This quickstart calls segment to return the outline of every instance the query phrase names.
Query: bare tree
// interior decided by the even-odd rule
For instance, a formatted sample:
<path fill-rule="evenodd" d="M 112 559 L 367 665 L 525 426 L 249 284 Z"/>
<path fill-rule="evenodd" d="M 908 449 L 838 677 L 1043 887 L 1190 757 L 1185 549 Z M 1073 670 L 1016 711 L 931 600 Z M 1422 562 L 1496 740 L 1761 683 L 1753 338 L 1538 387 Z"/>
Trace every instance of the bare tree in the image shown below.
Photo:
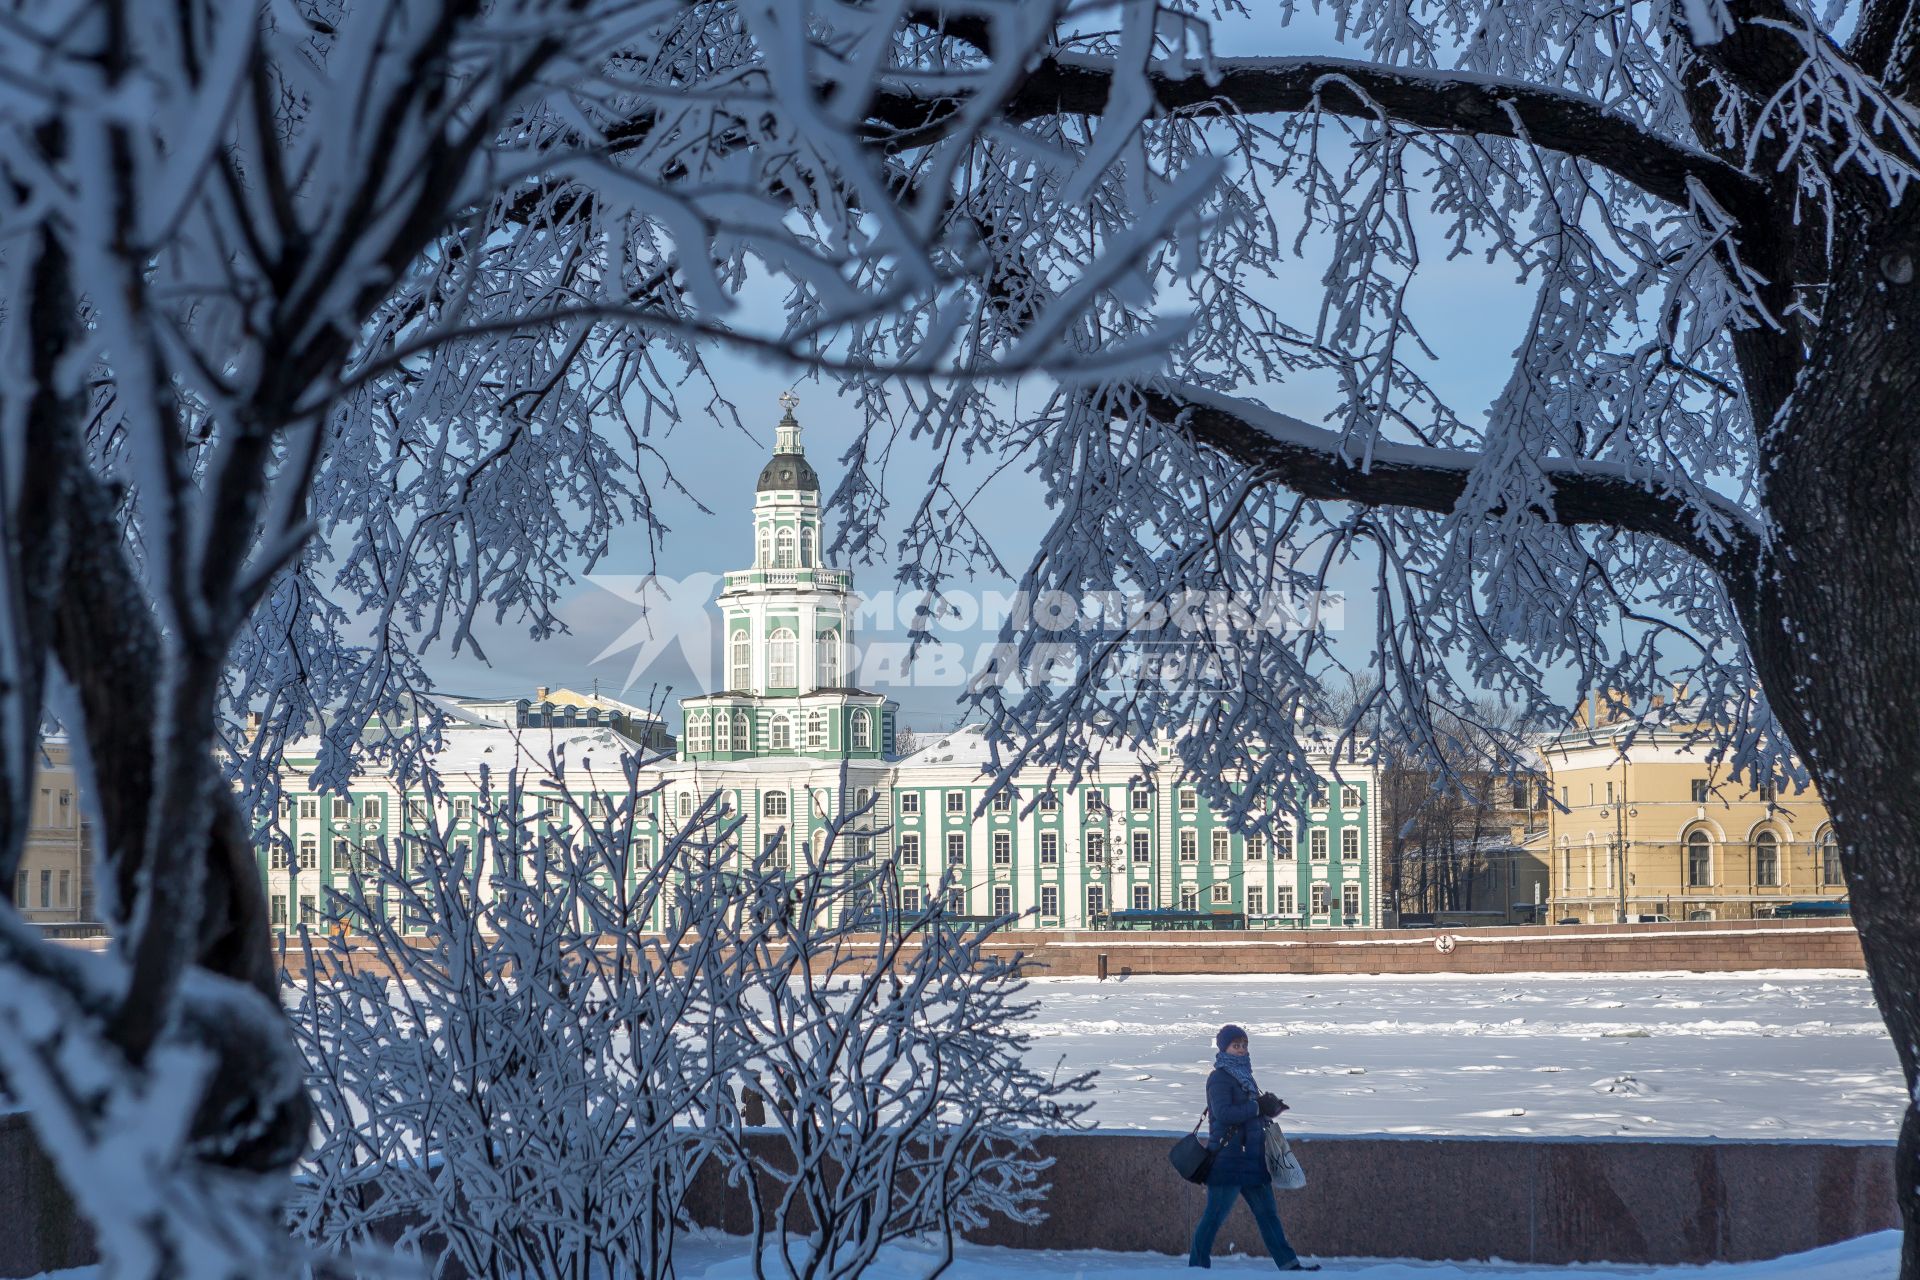
<path fill-rule="evenodd" d="M 703 1168 L 750 1206 L 755 1275 L 772 1269 L 795 1280 L 841 1280 L 861 1274 L 884 1243 L 904 1236 L 940 1240 L 950 1260 L 955 1232 L 997 1216 L 1033 1221 L 1047 1162 L 1032 1149 L 1036 1131 L 1077 1125 L 1087 1078 L 1042 1076 L 1023 1061 L 1021 965 L 984 954 L 994 930 L 948 926 L 936 908 L 909 916 L 871 910 L 893 882 L 890 869 L 862 850 L 866 815 L 841 806 L 818 852 L 788 848 L 782 833 L 757 850 L 739 848 L 741 822 L 717 792 L 664 833 L 656 856 L 636 834 L 659 790 L 633 756 L 618 761 L 557 759 L 483 785 L 474 845 L 457 847 L 435 816 L 372 860 L 337 903 L 365 942 L 302 940 L 305 973 L 291 993 L 321 1132 L 295 1201 L 295 1226 L 327 1253 L 367 1250 L 398 1230 L 398 1248 L 474 1277 L 670 1274 L 675 1243 L 689 1228 L 686 1195 Z M 749 1087 L 767 1093 L 777 1123 L 771 1133 L 748 1133 L 738 1101 Z"/>
<path fill-rule="evenodd" d="M 72 731 L 89 778 L 111 951 L 95 959 L 51 948 L 0 905 L 0 1069 L 125 1276 L 280 1273 L 270 1197 L 236 1195 L 238 1171 L 284 1172 L 305 1144 L 309 1110 L 277 996 L 253 843 L 271 837 L 278 754 L 295 733 L 323 730 L 322 786 L 336 787 L 368 756 L 402 761 L 430 742 L 408 707 L 426 646 L 470 647 L 483 612 L 551 634 L 557 595 L 627 521 L 658 537 L 653 492 L 676 483 L 658 448 L 688 386 L 728 418 L 701 354 L 708 339 L 784 359 L 932 371 L 980 365 L 954 349 L 980 300 L 980 223 L 956 196 L 1000 124 L 997 103 L 1050 37 L 1051 12 L 1001 0 L 928 13 L 822 4 L 686 5 L 675 0 L 193 0 L 175 5 L 17 0 L 0 26 L 1 347 L 11 373 L 0 399 L 0 895 L 10 894 L 25 839 L 36 738 L 51 715 Z M 939 82 L 974 101 L 930 130 L 876 126 L 867 109 L 886 84 Z M 1132 260 L 1126 247 L 1082 262 L 1091 287 Z M 126 1168 L 151 1170 L 143 1202 L 120 1194 Z M 1175 215 L 1162 209 L 1140 224 L 1150 237 Z"/>

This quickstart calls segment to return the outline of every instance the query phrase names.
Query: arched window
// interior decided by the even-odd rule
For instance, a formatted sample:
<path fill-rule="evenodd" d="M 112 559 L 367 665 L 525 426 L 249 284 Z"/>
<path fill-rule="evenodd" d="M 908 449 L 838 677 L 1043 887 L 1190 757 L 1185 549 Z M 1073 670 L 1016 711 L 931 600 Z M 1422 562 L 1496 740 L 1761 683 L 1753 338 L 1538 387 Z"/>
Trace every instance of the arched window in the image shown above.
<path fill-rule="evenodd" d="M 751 686 L 752 646 L 748 633 L 744 631 L 734 632 L 731 645 L 731 677 L 729 687 L 736 690 L 746 690 Z"/>
<path fill-rule="evenodd" d="M 715 750 L 721 752 L 727 752 L 732 750 L 732 738 L 730 726 L 731 722 L 726 712 L 722 711 L 715 718 Z"/>
<path fill-rule="evenodd" d="M 791 630 L 782 628 L 773 632 L 769 639 L 769 686 L 777 688 L 797 688 L 797 638 Z"/>
<path fill-rule="evenodd" d="M 1779 886 L 1781 870 L 1778 841 L 1774 831 L 1764 830 L 1755 834 L 1753 841 L 1754 871 L 1756 884 L 1765 887 Z"/>
<path fill-rule="evenodd" d="M 794 531 L 790 528 L 783 527 L 775 534 L 775 569 L 791 569 L 796 567 L 796 543 Z"/>
<path fill-rule="evenodd" d="M 758 542 L 757 565 L 762 568 L 770 567 L 771 561 L 771 542 L 769 529 L 763 524 L 758 531 Z"/>
<path fill-rule="evenodd" d="M 812 526 L 803 524 L 801 528 L 801 533 L 799 547 L 800 563 L 801 567 L 812 567 L 814 562 L 814 549 L 815 543 L 814 534 Z"/>
<path fill-rule="evenodd" d="M 734 714 L 734 736 L 738 751 L 747 751 L 752 749 L 752 741 L 747 714 L 743 711 L 739 711 Z"/>
<path fill-rule="evenodd" d="M 770 723 L 770 749 L 777 751 L 789 750 L 791 746 L 789 721 L 785 715 L 776 715 Z"/>
<path fill-rule="evenodd" d="M 840 639 L 838 631 L 827 631 L 819 636 L 816 642 L 816 688 L 837 688 L 841 686 L 840 661 Z"/>
<path fill-rule="evenodd" d="M 1688 836 L 1686 841 L 1687 883 L 1689 887 L 1704 887 L 1712 884 L 1711 838 L 1705 830 L 1697 830 Z"/>
<path fill-rule="evenodd" d="M 870 713 L 865 710 L 855 710 L 852 717 L 851 728 L 851 740 L 853 749 L 869 749 L 871 745 L 871 724 Z"/>
<path fill-rule="evenodd" d="M 1844 881 L 1840 857 L 1840 849 L 1835 832 L 1830 828 L 1823 833 L 1820 839 L 1822 878 L 1823 885 L 1841 885 Z"/>
<path fill-rule="evenodd" d="M 687 728 L 688 746 L 691 752 L 702 753 L 709 749 L 709 719 L 704 713 L 689 717 Z"/>
<path fill-rule="evenodd" d="M 823 748 L 826 744 L 826 723 L 824 714 L 817 710 L 810 713 L 808 719 L 808 740 L 807 744 L 809 748 Z"/>
<path fill-rule="evenodd" d="M 693 798 L 691 792 L 681 791 L 678 797 L 678 816 L 683 819 L 688 818 L 692 815 L 693 805 Z"/>

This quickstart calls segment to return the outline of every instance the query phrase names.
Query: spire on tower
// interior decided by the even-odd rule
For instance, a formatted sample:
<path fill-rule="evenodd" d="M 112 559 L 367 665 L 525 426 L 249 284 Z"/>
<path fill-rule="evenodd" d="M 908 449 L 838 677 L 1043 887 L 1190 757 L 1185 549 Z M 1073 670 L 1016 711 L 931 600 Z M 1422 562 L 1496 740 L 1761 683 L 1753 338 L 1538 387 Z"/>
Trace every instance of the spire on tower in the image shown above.
<path fill-rule="evenodd" d="M 797 454 L 803 452 L 800 442 L 800 425 L 793 413 L 800 399 L 789 389 L 780 395 L 779 400 L 785 411 L 776 428 L 775 454 Z"/>

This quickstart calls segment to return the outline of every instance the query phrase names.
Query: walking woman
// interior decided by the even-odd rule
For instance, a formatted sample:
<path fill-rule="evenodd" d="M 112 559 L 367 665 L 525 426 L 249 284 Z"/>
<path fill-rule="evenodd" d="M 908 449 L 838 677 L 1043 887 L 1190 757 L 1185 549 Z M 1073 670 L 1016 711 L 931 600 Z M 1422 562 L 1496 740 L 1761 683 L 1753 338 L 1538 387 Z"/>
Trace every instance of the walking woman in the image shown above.
<path fill-rule="evenodd" d="M 1320 1266 L 1302 1262 L 1289 1243 L 1279 1217 L 1265 1155 L 1265 1132 L 1268 1122 L 1287 1108 L 1277 1096 L 1259 1091 L 1252 1075 L 1247 1032 L 1230 1023 L 1216 1033 L 1216 1064 L 1207 1081 L 1209 1142 L 1214 1158 L 1208 1176 L 1206 1205 L 1192 1241 L 1188 1266 L 1208 1268 L 1214 1240 L 1236 1197 L 1245 1199 L 1270 1254 L 1281 1271 L 1317 1271 Z"/>

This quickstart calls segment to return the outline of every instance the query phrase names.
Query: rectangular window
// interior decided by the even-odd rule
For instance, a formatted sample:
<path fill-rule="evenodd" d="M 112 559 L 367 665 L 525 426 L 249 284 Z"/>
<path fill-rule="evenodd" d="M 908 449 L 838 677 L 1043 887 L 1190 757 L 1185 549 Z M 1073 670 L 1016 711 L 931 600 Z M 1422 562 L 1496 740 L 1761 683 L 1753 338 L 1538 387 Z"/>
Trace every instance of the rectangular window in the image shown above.
<path fill-rule="evenodd" d="M 1107 809 L 1103 793 L 1098 790 L 1087 790 L 1085 794 L 1085 809 L 1088 814 L 1103 813 Z"/>
<path fill-rule="evenodd" d="M 1178 808 L 1180 812 L 1197 812 L 1197 793 L 1195 789 L 1186 787 L 1181 787 L 1178 793 Z"/>
<path fill-rule="evenodd" d="M 1709 802 L 1709 779 L 1703 778 L 1695 778 L 1690 781 L 1690 793 L 1691 802 L 1697 805 L 1703 805 Z"/>
<path fill-rule="evenodd" d="M 916 815 L 920 813 L 920 795 L 916 792 L 902 792 L 899 797 L 900 812 L 904 815 Z"/>
<path fill-rule="evenodd" d="M 1227 882 L 1219 882 L 1211 885 L 1211 901 L 1213 905 L 1230 905 L 1232 901 L 1232 885 Z"/>
<path fill-rule="evenodd" d="M 993 913 L 997 916 L 1005 916 L 1011 913 L 1012 909 L 1011 889 L 1007 886 L 996 886 L 993 890 Z"/>
<path fill-rule="evenodd" d="M 28 873 L 23 870 L 17 873 L 14 900 L 17 905 L 23 909 L 28 905 Z"/>
<path fill-rule="evenodd" d="M 1089 920 L 1103 916 L 1106 912 L 1106 892 L 1104 886 L 1094 885 L 1088 887 L 1086 891 L 1086 907 Z"/>
<path fill-rule="evenodd" d="M 1610 780 L 1605 783 L 1605 796 L 1607 805 L 1614 803 L 1614 783 Z"/>
<path fill-rule="evenodd" d="M 763 809 L 764 816 L 771 818 L 785 818 L 789 816 L 789 796 L 783 791 L 767 792 L 764 798 Z"/>
<path fill-rule="evenodd" d="M 1178 840 L 1179 860 L 1184 863 L 1197 862 L 1198 843 L 1197 832 L 1191 828 L 1182 828 L 1179 833 Z"/>
<path fill-rule="evenodd" d="M 1758 799 L 1762 802 L 1770 804 L 1774 803 L 1776 796 L 1775 787 L 1770 784 L 1764 784 L 1757 788 Z"/>
<path fill-rule="evenodd" d="M 1292 828 L 1283 828 L 1276 829 L 1274 835 L 1275 855 L 1278 860 L 1291 861 L 1295 859 L 1295 838 Z"/>
<path fill-rule="evenodd" d="M 952 833 L 947 836 L 947 861 L 949 866 L 959 866 L 965 863 L 965 854 L 966 836 L 961 833 Z"/>
<path fill-rule="evenodd" d="M 949 815 L 963 815 L 966 811 L 966 797 L 964 791 L 956 790 L 950 790 L 946 792 L 945 809 Z"/>
<path fill-rule="evenodd" d="M 1215 828 L 1211 834 L 1211 861 L 1218 863 L 1231 861 L 1230 833 L 1225 828 Z"/>
<path fill-rule="evenodd" d="M 1275 914 L 1285 916 L 1296 914 L 1297 907 L 1295 886 L 1291 884 L 1282 884 L 1275 886 Z"/>
<path fill-rule="evenodd" d="M 67 870 L 60 870 L 58 877 L 58 893 L 57 902 L 60 907 L 66 907 L 70 905 L 71 877 L 71 872 Z"/>
<path fill-rule="evenodd" d="M 382 802 L 379 797 L 369 796 L 363 799 L 361 807 L 363 819 L 377 821 L 382 817 Z"/>
<path fill-rule="evenodd" d="M 351 815 L 351 803 L 349 799 L 342 797 L 334 797 L 332 804 L 332 818 L 337 822 L 350 820 Z"/>
<path fill-rule="evenodd" d="M 1041 794 L 1038 801 L 1038 808 L 1041 812 L 1048 813 L 1057 812 L 1059 805 L 1059 800 L 1056 792 L 1049 790 Z"/>
<path fill-rule="evenodd" d="M 409 799 L 406 803 L 406 819 L 409 825 L 416 828 L 425 827 L 427 820 L 427 806 L 423 800 Z"/>
<path fill-rule="evenodd" d="M 288 851 L 284 844 L 276 842 L 270 853 L 270 867 L 274 870 L 286 870 L 290 861 Z"/>
<path fill-rule="evenodd" d="M 966 914 L 966 906 L 964 890 L 957 888 L 948 890 L 946 910 L 949 914 L 958 916 Z"/>
<path fill-rule="evenodd" d="M 1342 911 L 1344 922 L 1352 926 L 1360 923 L 1361 905 L 1360 885 L 1355 882 L 1348 882 L 1342 885 Z"/>
<path fill-rule="evenodd" d="M 471 822 L 473 817 L 473 802 L 471 798 L 461 797 L 454 800 L 453 810 L 455 822 L 463 824 Z"/>
<path fill-rule="evenodd" d="M 1360 829 L 1355 826 L 1348 826 L 1341 829 L 1341 852 L 1343 861 L 1357 861 L 1360 856 Z"/>
<path fill-rule="evenodd" d="M 1151 910 L 1151 887 L 1143 884 L 1135 884 L 1132 889 L 1132 901 L 1134 910 Z"/>
<path fill-rule="evenodd" d="M 1011 834 L 1003 831 L 993 833 L 993 863 L 998 866 L 1009 866 L 1011 862 Z"/>
<path fill-rule="evenodd" d="M 1059 860 L 1058 853 L 1058 833 L 1051 831 L 1039 833 L 1039 860 L 1042 865 L 1057 865 Z"/>
<path fill-rule="evenodd" d="M 1056 920 L 1059 914 L 1058 903 L 1058 887 L 1053 885 L 1045 885 L 1040 888 L 1039 899 L 1039 914 L 1044 918 Z"/>
<path fill-rule="evenodd" d="M 1263 860 L 1265 856 L 1266 840 L 1264 836 L 1255 832 L 1245 837 L 1245 858 L 1250 861 L 1256 861 Z"/>
<path fill-rule="evenodd" d="M 903 888 L 901 895 L 901 901 L 903 912 L 910 914 L 917 914 L 920 909 L 920 891 L 918 887 Z"/>
<path fill-rule="evenodd" d="M 992 811 L 996 813 L 1006 813 L 1010 811 L 1012 798 L 1011 791 L 1003 790 L 995 794 L 991 803 Z"/>
<path fill-rule="evenodd" d="M 1324 883 L 1316 883 L 1311 886 L 1310 899 L 1311 914 L 1318 916 L 1326 915 L 1328 911 L 1328 886 Z"/>
<path fill-rule="evenodd" d="M 564 799 L 556 797 L 543 798 L 542 805 L 546 820 L 550 823 L 558 823 L 564 821 L 567 815 L 566 804 Z"/>
<path fill-rule="evenodd" d="M 1324 828 L 1313 828 L 1310 832 L 1310 860 L 1316 862 L 1324 862 L 1328 861 L 1329 842 L 1328 831 Z"/>
<path fill-rule="evenodd" d="M 1263 915 L 1265 911 L 1265 892 L 1264 887 L 1256 886 L 1250 886 L 1245 890 L 1246 902 L 1246 911 L 1249 916 Z"/>
<path fill-rule="evenodd" d="M 1569 789 L 1567 785 L 1562 785 L 1560 789 L 1560 803 L 1563 808 L 1569 807 L 1569 800 L 1568 795 Z"/>
<path fill-rule="evenodd" d="M 1131 835 L 1131 845 L 1132 861 L 1137 864 L 1148 864 L 1151 860 L 1151 838 L 1149 833 L 1145 831 L 1133 831 Z"/>
<path fill-rule="evenodd" d="M 1325 809 L 1328 804 L 1329 786 L 1324 780 L 1316 779 L 1311 784 L 1309 796 L 1309 807 L 1316 809 Z"/>
<path fill-rule="evenodd" d="M 1527 779 L 1517 777 L 1510 780 L 1511 807 L 1518 810 L 1523 810 L 1529 807 L 1530 789 Z"/>
<path fill-rule="evenodd" d="M 1194 885 L 1183 885 L 1180 890 L 1179 897 L 1179 910 L 1186 912 L 1193 912 L 1198 910 L 1198 887 Z"/>
<path fill-rule="evenodd" d="M 312 895 L 301 895 L 299 899 L 300 911 L 300 924 L 308 926 L 318 923 L 318 914 L 316 906 L 316 898 Z"/>
<path fill-rule="evenodd" d="M 40 874 L 40 908 L 45 909 L 50 908 L 52 904 L 52 875 L 51 870 L 42 870 Z"/>
<path fill-rule="evenodd" d="M 305 834 L 300 837 L 298 849 L 298 865 L 301 870 L 313 870 L 317 868 L 317 837 L 311 834 Z"/>
<path fill-rule="evenodd" d="M 916 833 L 907 833 L 899 836 L 899 865 L 910 867 L 918 867 L 921 862 L 921 851 L 920 836 Z"/>
<path fill-rule="evenodd" d="M 1130 807 L 1132 811 L 1137 813 L 1150 811 L 1151 793 L 1146 787 L 1135 787 L 1130 790 Z"/>
<path fill-rule="evenodd" d="M 1349 785 L 1341 785 L 1341 807 L 1348 810 L 1357 809 L 1361 806 L 1360 790 L 1357 786 Z"/>
<path fill-rule="evenodd" d="M 298 809 L 299 817 L 304 820 L 316 820 L 318 813 L 318 801 L 316 797 L 309 796 L 300 798 Z"/>
<path fill-rule="evenodd" d="M 283 894 L 276 894 L 271 897 L 270 918 L 270 925 L 275 928 L 286 928 L 288 921 L 288 905 L 287 896 Z"/>

